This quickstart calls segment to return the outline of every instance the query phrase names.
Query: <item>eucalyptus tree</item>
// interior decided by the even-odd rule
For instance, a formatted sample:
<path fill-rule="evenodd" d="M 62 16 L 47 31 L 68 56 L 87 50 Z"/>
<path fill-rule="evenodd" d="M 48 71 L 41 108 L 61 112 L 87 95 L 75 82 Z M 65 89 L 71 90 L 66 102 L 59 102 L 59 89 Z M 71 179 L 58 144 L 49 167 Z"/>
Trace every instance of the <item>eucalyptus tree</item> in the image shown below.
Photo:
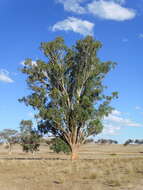
<path fill-rule="evenodd" d="M 83 39 L 79 40 L 71 47 L 66 46 L 63 38 L 57 37 L 54 41 L 41 43 L 41 50 L 45 56 L 45 60 L 40 60 L 40 59 L 33 63 L 31 59 L 26 60 L 21 72 L 27 75 L 27 83 L 30 90 L 30 95 L 19 99 L 37 110 L 38 126 L 39 130 L 44 133 L 50 133 L 66 142 L 70 148 L 72 157 L 73 160 L 77 158 L 78 149 L 81 144 L 83 144 L 87 137 L 95 135 L 101 132 L 103 128 L 102 119 L 109 114 L 112 110 L 110 103 L 112 99 L 117 97 L 117 92 L 114 92 L 109 95 L 105 95 L 104 90 L 106 87 L 103 83 L 105 77 L 111 69 L 113 69 L 116 64 L 110 61 L 104 62 L 100 61 L 97 55 L 98 51 L 102 46 L 101 42 L 97 41 L 90 36 L 88 36 Z"/>
<path fill-rule="evenodd" d="M 24 152 L 30 152 L 34 154 L 34 152 L 38 151 L 40 146 L 41 135 L 40 135 L 38 131 L 33 128 L 33 122 L 30 120 L 22 120 L 20 123 L 20 143 L 22 147 Z"/>
<path fill-rule="evenodd" d="M 0 139 L 2 142 L 7 144 L 8 145 L 9 153 L 10 155 L 12 153 L 12 149 L 13 145 L 19 142 L 19 134 L 17 130 L 11 129 L 5 129 L 2 131 L 0 131 Z"/>

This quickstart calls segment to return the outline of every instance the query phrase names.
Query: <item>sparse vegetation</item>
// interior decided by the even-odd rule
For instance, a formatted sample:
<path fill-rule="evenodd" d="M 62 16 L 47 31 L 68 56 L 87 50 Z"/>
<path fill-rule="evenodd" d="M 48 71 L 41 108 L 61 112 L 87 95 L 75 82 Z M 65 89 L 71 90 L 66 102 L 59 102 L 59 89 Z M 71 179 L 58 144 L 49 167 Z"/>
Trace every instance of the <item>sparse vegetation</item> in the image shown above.
<path fill-rule="evenodd" d="M 109 145 L 103 146 L 92 144 L 87 144 L 82 146 L 79 154 L 81 155 L 81 160 L 75 162 L 71 162 L 68 155 L 58 154 L 50 152 L 47 155 L 47 149 L 45 146 L 41 147 L 41 151 L 36 154 L 35 156 L 43 158 L 49 158 L 49 160 L 18 160 L 8 161 L 0 160 L 0 189 L 9 190 L 9 189 L 14 190 L 32 190 L 48 190 L 46 189 L 55 190 L 95 190 L 95 186 L 97 190 L 127 190 L 128 188 L 131 190 L 142 189 L 143 180 L 143 156 L 139 155 L 130 157 L 129 154 L 133 155 L 133 151 L 137 154 L 142 148 L 141 146 L 125 147 L 121 145 Z M 15 151 L 18 151 L 18 147 L 15 147 L 14 153 L 13 157 L 19 156 Z M 111 149 L 114 153 L 119 154 L 118 157 L 115 157 L 110 154 Z M 27 157 L 30 155 L 22 154 L 23 157 Z M 56 157 L 61 158 L 61 160 L 55 160 Z M 100 158 L 97 152 L 100 150 Z M 106 152 L 108 156 L 104 155 Z M 0 152 L 2 149 L 1 145 Z M 89 151 L 86 153 L 87 149 Z"/>

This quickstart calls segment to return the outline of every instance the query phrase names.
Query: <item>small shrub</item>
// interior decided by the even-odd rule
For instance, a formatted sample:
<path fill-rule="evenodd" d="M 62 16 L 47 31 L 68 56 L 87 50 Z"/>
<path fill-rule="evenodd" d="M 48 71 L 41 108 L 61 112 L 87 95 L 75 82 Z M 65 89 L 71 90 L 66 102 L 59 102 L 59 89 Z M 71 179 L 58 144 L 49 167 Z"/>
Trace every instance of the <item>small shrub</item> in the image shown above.
<path fill-rule="evenodd" d="M 115 153 L 113 153 L 109 155 L 113 156 L 117 156 L 117 154 Z"/>
<path fill-rule="evenodd" d="M 9 149 L 9 145 L 7 143 L 4 147 L 5 149 Z"/>
<path fill-rule="evenodd" d="M 106 180 L 106 183 L 110 186 L 121 186 L 121 181 L 118 179 L 114 178 L 110 179 L 110 178 Z"/>
<path fill-rule="evenodd" d="M 97 174 L 95 173 L 91 173 L 89 177 L 89 179 L 96 179 L 97 178 Z"/>
<path fill-rule="evenodd" d="M 59 138 L 54 138 L 56 139 L 52 139 L 50 147 L 50 149 L 57 153 L 58 153 L 62 152 L 67 154 L 70 153 L 70 148 L 64 141 Z"/>

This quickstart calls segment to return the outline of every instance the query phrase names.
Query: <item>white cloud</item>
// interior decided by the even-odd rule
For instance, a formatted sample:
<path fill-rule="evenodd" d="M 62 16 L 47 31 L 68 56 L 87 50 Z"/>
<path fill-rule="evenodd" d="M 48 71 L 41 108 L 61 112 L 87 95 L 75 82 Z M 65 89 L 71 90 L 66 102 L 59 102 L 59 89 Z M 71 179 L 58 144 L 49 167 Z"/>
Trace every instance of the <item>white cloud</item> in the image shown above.
<path fill-rule="evenodd" d="M 114 110 L 109 116 L 104 118 L 103 124 L 104 124 L 103 134 L 111 135 L 115 135 L 119 134 L 120 130 L 125 127 L 142 127 L 143 125 L 143 124 L 138 123 L 133 121 L 130 119 L 126 118 L 122 116 L 124 114 L 117 110 Z"/>
<path fill-rule="evenodd" d="M 122 127 L 117 126 L 113 124 L 104 124 L 103 134 L 112 135 L 117 135 L 119 132 L 121 128 Z"/>
<path fill-rule="evenodd" d="M 100 18 L 105 19 L 120 21 L 122 21 L 132 19 L 134 18 L 136 14 L 135 10 L 124 7 L 122 6 L 125 4 L 126 0 L 89 0 L 91 1 L 83 0 L 57 0 L 58 2 L 63 4 L 65 10 L 79 14 L 92 14 Z M 90 3 L 86 3 L 84 6 L 80 4 L 84 2 L 88 2 Z"/>
<path fill-rule="evenodd" d="M 1 69 L 0 72 L 0 81 L 7 82 L 5 83 L 10 83 L 14 82 L 9 76 L 9 72 L 7 70 Z"/>
<path fill-rule="evenodd" d="M 131 127 L 139 127 L 143 126 L 143 124 L 138 123 L 133 121 L 130 119 L 125 118 L 120 115 L 114 114 L 114 112 L 113 112 L 107 117 L 105 117 L 105 122 L 111 122 L 121 127 L 128 127 L 126 126 Z"/>
<path fill-rule="evenodd" d="M 88 12 L 98 17 L 105 19 L 120 21 L 122 21 L 134 18 L 136 14 L 134 10 L 126 8 L 120 5 L 120 4 L 113 1 L 108 1 L 102 0 L 96 1 L 97 0 L 93 1 L 94 2 L 88 4 L 87 7 L 88 5 Z"/>
<path fill-rule="evenodd" d="M 80 6 L 80 3 L 84 0 L 58 0 L 58 2 L 63 4 L 64 5 L 64 9 L 67 11 L 76 12 L 74 13 L 82 14 L 86 12 L 84 7 Z"/>
<path fill-rule="evenodd" d="M 93 35 L 93 33 L 94 23 L 90 22 L 86 20 L 76 19 L 78 18 L 72 17 L 68 17 L 68 18 L 62 21 L 58 22 L 52 27 L 52 31 L 61 30 L 68 31 L 72 31 L 77 33 L 81 33 L 80 34 L 85 36 L 86 35 Z"/>
<path fill-rule="evenodd" d="M 115 115 L 120 116 L 121 114 L 121 112 L 117 110 L 113 110 L 112 113 L 112 115 Z"/>

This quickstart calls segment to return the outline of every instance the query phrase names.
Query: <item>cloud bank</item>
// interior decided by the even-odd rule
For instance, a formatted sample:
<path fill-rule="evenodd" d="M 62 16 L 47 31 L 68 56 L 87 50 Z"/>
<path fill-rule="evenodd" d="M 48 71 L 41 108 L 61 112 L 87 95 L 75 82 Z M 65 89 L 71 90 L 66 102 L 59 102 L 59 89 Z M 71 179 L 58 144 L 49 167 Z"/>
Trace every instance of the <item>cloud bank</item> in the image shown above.
<path fill-rule="evenodd" d="M 78 0 L 55 0 L 59 3 L 63 4 L 64 10 L 67 11 L 78 14 L 82 14 L 91 15 L 98 18 L 107 20 L 122 21 L 133 19 L 136 15 L 136 11 L 135 10 L 124 7 L 126 0 Z M 85 36 L 86 35 L 93 35 L 93 33 L 94 23 L 91 22 L 86 20 L 82 20 L 74 17 L 68 17 L 67 19 L 58 22 L 51 27 L 53 32 L 54 31 L 60 30 L 67 31 L 72 31 L 78 33 Z"/>
<path fill-rule="evenodd" d="M 120 112 L 121 111 L 115 110 L 107 117 L 105 117 L 103 123 L 104 121 L 104 125 L 105 127 L 103 131 L 104 134 L 113 135 L 114 135 L 118 134 L 121 129 L 125 127 L 142 127 L 143 125 L 143 124 L 138 123 L 133 121 L 133 120 L 126 118 L 122 115 L 124 114 Z"/>
<path fill-rule="evenodd" d="M 87 1 L 90 2 L 85 5 L 86 6 L 81 6 L 81 3 L 86 2 L 85 0 L 58 0 L 58 2 L 63 4 L 64 8 L 64 10 L 72 12 L 78 14 L 92 14 L 92 15 L 103 19 L 110 20 L 119 21 L 123 21 L 127 20 L 132 19 L 136 16 L 136 11 L 132 9 L 124 7 L 123 5 L 124 5 L 126 1 L 124 0 L 101 0 Z"/>

